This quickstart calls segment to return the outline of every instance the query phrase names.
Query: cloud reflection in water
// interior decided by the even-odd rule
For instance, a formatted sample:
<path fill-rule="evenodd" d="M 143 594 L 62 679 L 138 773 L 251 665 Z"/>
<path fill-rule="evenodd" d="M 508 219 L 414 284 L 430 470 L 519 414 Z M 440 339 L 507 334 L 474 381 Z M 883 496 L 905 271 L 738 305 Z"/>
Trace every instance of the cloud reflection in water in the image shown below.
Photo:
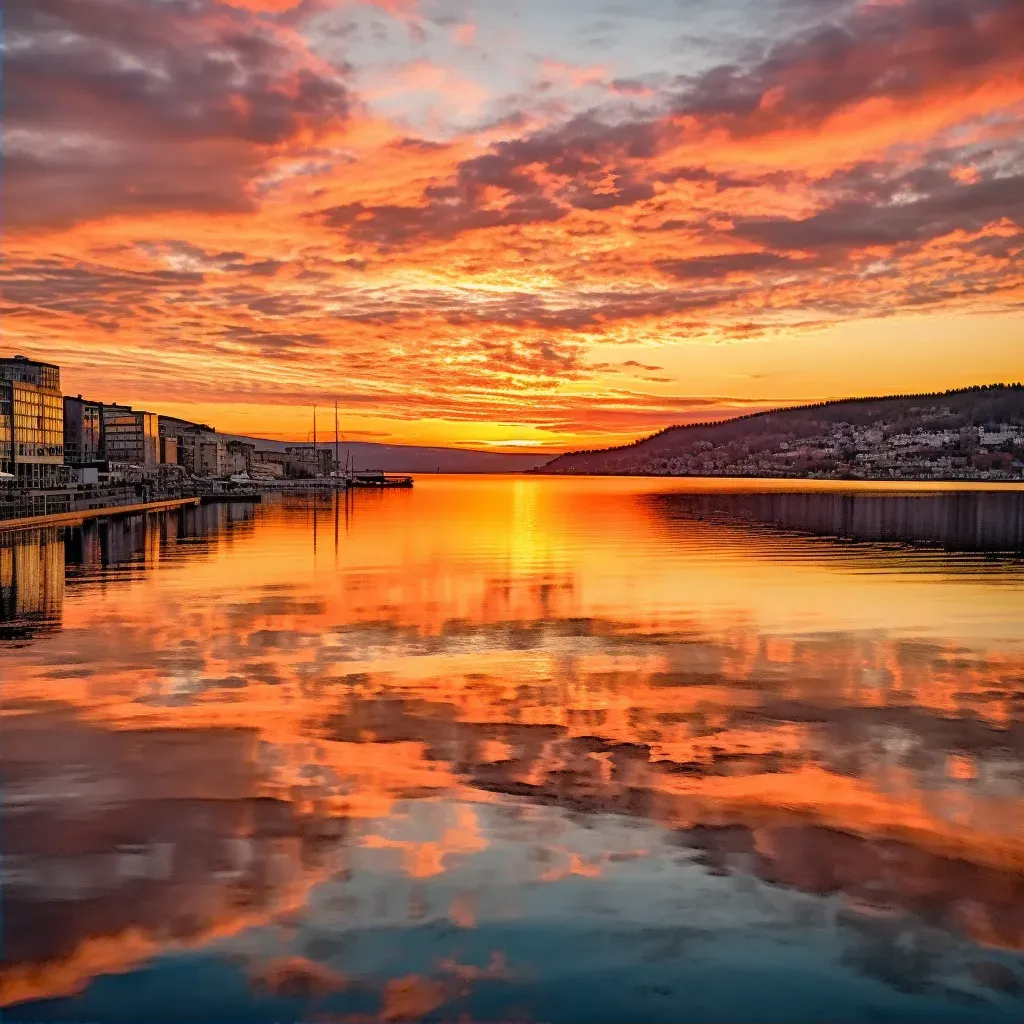
<path fill-rule="evenodd" d="M 180 964 L 201 965 L 222 1002 L 193 1004 L 193 1017 L 227 1009 L 250 1020 L 315 1013 L 397 1019 L 444 1015 L 671 1019 L 683 1012 L 721 1019 L 884 1011 L 931 1019 L 1014 1017 L 1024 941 L 1024 844 L 1021 785 L 1024 582 L 1020 561 L 830 542 L 674 513 L 670 482 L 425 479 L 412 494 L 269 502 L 254 513 L 224 507 L 6 542 L 17 600 L 4 632 L 4 1000 L 29 1018 L 102 1019 L 116 1006 L 152 1007 Z M 62 556 L 67 583 L 31 568 Z M 731 973 L 758 992 L 745 1000 L 724 979 Z M 35 586 L 47 628 L 30 611 Z M 133 971 L 141 987 L 117 987 Z"/>

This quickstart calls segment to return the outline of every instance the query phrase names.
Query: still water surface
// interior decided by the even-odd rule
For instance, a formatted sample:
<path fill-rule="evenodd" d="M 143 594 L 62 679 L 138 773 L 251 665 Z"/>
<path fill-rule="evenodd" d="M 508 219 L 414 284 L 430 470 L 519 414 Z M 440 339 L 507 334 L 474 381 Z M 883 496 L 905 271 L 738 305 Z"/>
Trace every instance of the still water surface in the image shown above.
<path fill-rule="evenodd" d="M 945 494 L 925 487 L 894 498 L 869 487 L 853 498 L 832 484 L 784 496 L 784 485 L 689 481 L 429 477 L 407 492 L 279 499 L 0 538 L 0 675 L 3 692 L 3 1019 L 33 1021 L 517 1020 L 544 1021 L 1022 1020 L 1024 1007 L 1024 492 Z"/>

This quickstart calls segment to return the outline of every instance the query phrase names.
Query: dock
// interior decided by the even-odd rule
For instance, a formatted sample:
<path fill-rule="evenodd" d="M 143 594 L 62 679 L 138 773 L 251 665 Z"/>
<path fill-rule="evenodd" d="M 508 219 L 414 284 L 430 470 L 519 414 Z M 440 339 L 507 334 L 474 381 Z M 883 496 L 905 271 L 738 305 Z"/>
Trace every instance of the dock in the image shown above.
<path fill-rule="evenodd" d="M 263 492 L 277 492 L 292 493 L 322 491 L 344 491 L 355 488 L 412 488 L 415 483 L 411 475 L 389 474 L 377 470 L 342 475 L 292 479 L 259 480 L 259 489 Z"/>
<path fill-rule="evenodd" d="M 349 485 L 345 478 L 323 477 L 317 478 L 283 479 L 258 480 L 258 484 L 261 493 L 277 492 L 282 493 L 297 493 L 319 491 L 344 491 Z"/>
<path fill-rule="evenodd" d="M 0 520 L 0 533 L 51 527 L 67 526 L 72 527 L 82 525 L 84 521 L 148 513 L 155 513 L 169 511 L 184 507 L 193 507 L 200 504 L 200 497 L 186 497 L 152 502 L 75 511 L 75 512 Z"/>

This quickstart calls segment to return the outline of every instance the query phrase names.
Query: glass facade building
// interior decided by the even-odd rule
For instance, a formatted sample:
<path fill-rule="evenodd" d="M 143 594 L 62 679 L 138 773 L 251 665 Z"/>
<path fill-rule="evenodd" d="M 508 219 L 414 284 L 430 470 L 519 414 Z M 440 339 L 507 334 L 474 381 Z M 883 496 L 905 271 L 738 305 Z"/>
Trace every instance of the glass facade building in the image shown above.
<path fill-rule="evenodd" d="M 12 427 L 13 387 L 10 381 L 0 379 L 0 472 L 11 473 L 12 457 Z"/>
<path fill-rule="evenodd" d="M 0 470 L 14 474 L 22 487 L 50 487 L 62 483 L 61 467 L 64 462 L 64 419 L 59 367 L 34 361 L 21 356 L 0 359 Z"/>
<path fill-rule="evenodd" d="M 13 424 L 16 461 L 52 461 L 59 465 L 63 462 L 63 404 L 60 394 L 52 394 L 30 385 L 13 384 Z"/>
<path fill-rule="evenodd" d="M 31 384 L 51 392 L 60 392 L 60 370 L 58 366 L 31 360 L 23 356 L 0 358 L 0 378 L 12 382 Z"/>
<path fill-rule="evenodd" d="M 76 398 L 65 397 L 63 401 L 64 407 L 64 446 L 65 462 L 77 465 L 99 461 L 105 458 L 104 451 L 102 425 L 102 407 L 100 403 L 83 400 L 80 396 Z"/>

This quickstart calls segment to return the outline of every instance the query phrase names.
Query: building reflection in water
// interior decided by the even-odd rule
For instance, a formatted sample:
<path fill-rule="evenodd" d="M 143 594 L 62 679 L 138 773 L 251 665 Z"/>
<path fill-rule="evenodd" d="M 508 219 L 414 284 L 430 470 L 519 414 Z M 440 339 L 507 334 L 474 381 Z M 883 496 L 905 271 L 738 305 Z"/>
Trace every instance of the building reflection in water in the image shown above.
<path fill-rule="evenodd" d="M 189 545 L 207 547 L 220 539 L 243 535 L 253 527 L 253 505 L 218 504 L 184 509 L 159 516 L 133 516 L 87 522 L 76 528 L 49 528 L 0 533 L 0 640 L 26 639 L 61 626 L 66 580 L 73 586 L 79 578 L 93 579 L 97 571 L 115 567 L 149 569 L 158 563 L 162 552 L 166 555 Z"/>
<path fill-rule="evenodd" d="M 1024 738 L 1019 687 L 1024 676 L 1024 576 L 1019 560 L 825 543 L 720 520 L 718 503 L 641 481 L 436 480 L 404 493 L 271 502 L 238 520 L 217 505 L 108 536 L 71 538 L 63 631 L 4 649 L 6 852 L 4 1001 L 54 1016 L 63 1002 L 26 1003 L 82 989 L 91 979 L 194 948 L 248 978 L 251 1018 L 273 998 L 298 999 L 292 1008 L 404 1020 L 440 1012 L 486 1019 L 517 1005 L 534 1016 L 562 1020 L 544 985 L 576 987 L 583 962 L 597 1000 L 617 984 L 651 1020 L 689 992 L 729 1001 L 708 979 L 774 964 L 775 989 L 761 975 L 756 1002 L 736 1005 L 734 1016 L 753 1019 L 804 984 L 801 969 L 830 980 L 816 1004 L 808 981 L 803 1016 L 822 1017 L 839 994 L 858 1010 L 941 1019 L 1015 1017 L 1024 976 Z M 820 528 L 821 507 L 791 513 L 770 502 L 759 513 L 785 530 Z M 65 1012 L 99 1019 L 89 992 Z M 964 547 L 979 538 L 976 513 Z"/>
<path fill-rule="evenodd" d="M 87 521 L 79 527 L 64 530 L 68 567 L 73 578 L 104 568 L 137 566 L 142 569 L 154 567 L 161 557 L 173 556 L 176 550 L 203 550 L 219 542 L 226 542 L 251 532 L 254 519 L 253 504 L 216 503 L 180 509 L 159 515 L 142 515 Z"/>
<path fill-rule="evenodd" d="M 59 627 L 64 595 L 64 543 L 61 531 L 54 529 L 24 531 L 13 534 L 0 534 L 0 639 L 27 639 L 37 633 Z"/>

